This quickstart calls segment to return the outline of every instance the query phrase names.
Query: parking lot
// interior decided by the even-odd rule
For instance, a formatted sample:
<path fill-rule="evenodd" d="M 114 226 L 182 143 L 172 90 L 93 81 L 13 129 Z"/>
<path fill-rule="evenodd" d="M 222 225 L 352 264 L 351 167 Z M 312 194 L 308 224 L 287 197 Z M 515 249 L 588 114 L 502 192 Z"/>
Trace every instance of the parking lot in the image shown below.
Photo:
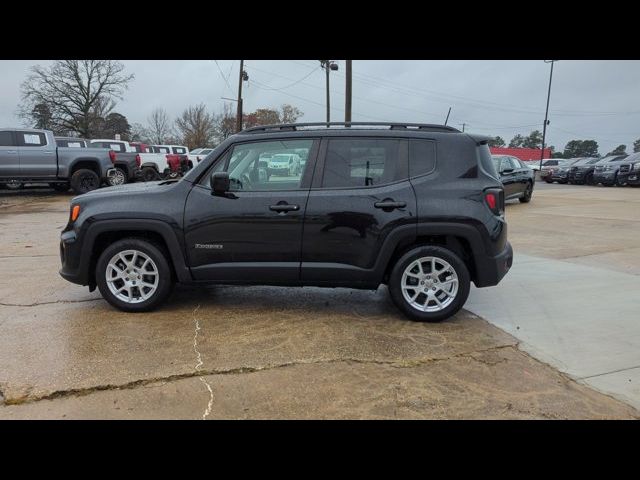
<path fill-rule="evenodd" d="M 384 288 L 374 292 L 339 289 L 255 287 L 178 287 L 165 307 L 148 314 L 125 314 L 110 307 L 96 292 L 65 282 L 59 275 L 58 237 L 69 216 L 69 196 L 48 191 L 0 191 L 0 226 L 3 240 L 0 275 L 0 418 L 501 418 L 640 418 L 640 325 L 637 321 L 640 304 L 640 193 L 639 189 L 538 184 L 531 204 L 508 203 L 506 215 L 515 256 L 513 269 L 496 288 L 473 289 L 465 310 L 440 325 L 409 322 L 394 308 Z"/>

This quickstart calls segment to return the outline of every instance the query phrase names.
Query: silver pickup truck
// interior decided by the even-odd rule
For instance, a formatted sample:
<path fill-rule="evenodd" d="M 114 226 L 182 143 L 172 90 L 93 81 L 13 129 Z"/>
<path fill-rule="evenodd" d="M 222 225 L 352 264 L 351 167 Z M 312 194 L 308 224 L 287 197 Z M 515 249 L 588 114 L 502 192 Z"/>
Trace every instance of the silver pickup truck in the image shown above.
<path fill-rule="evenodd" d="M 102 183 L 111 184 L 109 180 L 116 172 L 113 162 L 115 157 L 112 152 L 99 148 L 87 148 L 57 147 L 53 132 L 48 130 L 0 128 L 0 186 L 19 186 L 28 183 L 47 183 L 57 191 L 67 191 L 70 187 L 77 195 L 99 188 Z"/>

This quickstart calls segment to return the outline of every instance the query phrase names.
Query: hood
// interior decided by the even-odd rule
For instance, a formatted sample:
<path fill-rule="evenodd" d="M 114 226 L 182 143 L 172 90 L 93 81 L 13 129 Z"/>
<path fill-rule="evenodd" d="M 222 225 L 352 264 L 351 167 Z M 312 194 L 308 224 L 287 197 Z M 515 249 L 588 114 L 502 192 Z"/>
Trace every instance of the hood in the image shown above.
<path fill-rule="evenodd" d="M 144 182 L 139 182 L 116 186 L 108 187 L 97 189 L 75 197 L 71 200 L 85 200 L 109 197 L 118 197 L 126 195 L 130 195 L 156 193 L 167 191 L 176 186 L 176 185 L 181 180 L 160 180 L 162 181 Z"/>

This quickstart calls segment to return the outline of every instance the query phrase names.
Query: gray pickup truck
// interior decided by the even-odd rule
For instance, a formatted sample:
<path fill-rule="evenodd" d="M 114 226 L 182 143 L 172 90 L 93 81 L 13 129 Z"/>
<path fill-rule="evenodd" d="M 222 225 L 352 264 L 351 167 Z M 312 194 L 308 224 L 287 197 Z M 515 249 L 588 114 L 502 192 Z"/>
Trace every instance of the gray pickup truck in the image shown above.
<path fill-rule="evenodd" d="M 110 186 L 116 170 L 114 165 L 115 155 L 107 150 L 99 148 L 58 147 L 53 132 L 48 130 L 0 128 L 0 187 L 4 186 L 16 188 L 28 183 L 47 183 L 57 191 L 67 191 L 70 187 L 77 195 L 99 188 L 103 182 Z"/>

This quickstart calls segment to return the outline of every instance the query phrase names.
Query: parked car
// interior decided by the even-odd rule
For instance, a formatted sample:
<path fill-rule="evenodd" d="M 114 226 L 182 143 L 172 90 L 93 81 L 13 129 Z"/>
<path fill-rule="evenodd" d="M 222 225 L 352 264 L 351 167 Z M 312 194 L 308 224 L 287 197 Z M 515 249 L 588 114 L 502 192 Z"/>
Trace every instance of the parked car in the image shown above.
<path fill-rule="evenodd" d="M 167 160 L 172 166 L 171 176 L 181 176 L 192 168 L 193 168 L 193 162 L 189 157 L 189 151 L 186 146 L 174 145 L 152 145 L 151 148 L 152 152 L 166 154 L 167 156 Z"/>
<path fill-rule="evenodd" d="M 348 128 L 326 123 L 252 127 L 228 138 L 181 179 L 145 185 L 126 185 L 72 199 L 72 216 L 61 234 L 61 275 L 69 281 L 99 289 L 103 297 L 115 307 L 130 313 L 155 309 L 170 294 L 174 281 L 185 283 L 342 287 L 374 290 L 387 283 L 392 300 L 405 315 L 417 321 L 440 321 L 456 313 L 465 304 L 472 280 L 478 288 L 496 285 L 510 269 L 513 256 L 504 215 L 504 190 L 493 165 L 487 143 L 491 137 L 468 134 L 447 126 L 404 124 L 371 125 L 352 122 Z M 303 148 L 310 153 L 301 177 L 284 179 L 268 178 L 258 159 L 265 152 L 290 153 Z M 375 170 L 367 167 L 373 162 L 380 164 Z"/>
<path fill-rule="evenodd" d="M 581 160 L 581 158 L 575 158 L 573 159 L 562 159 L 554 160 L 552 165 L 550 164 L 544 165 L 540 173 L 540 177 L 548 183 L 552 183 L 556 181 L 561 184 L 565 184 L 568 183 L 568 179 L 570 168 L 571 166 Z"/>
<path fill-rule="evenodd" d="M 194 165 L 198 163 L 202 160 L 214 150 L 213 148 L 197 148 L 190 151 L 188 155 L 189 159 Z"/>
<path fill-rule="evenodd" d="M 505 200 L 509 200 L 518 198 L 521 203 L 527 203 L 531 200 L 535 183 L 535 172 L 522 161 L 515 157 L 504 155 L 493 155 L 492 158 L 494 166 L 504 187 Z"/>
<path fill-rule="evenodd" d="M 135 148 L 130 145 L 128 141 L 117 140 L 113 139 L 93 139 L 89 143 L 90 147 L 110 149 L 114 154 L 114 164 L 116 168 L 115 173 L 110 178 L 109 186 L 121 185 L 133 181 L 138 177 L 141 163 L 141 159 Z"/>
<path fill-rule="evenodd" d="M 295 153 L 277 153 L 268 158 L 267 175 L 289 176 L 299 175 L 301 170 L 300 156 Z"/>
<path fill-rule="evenodd" d="M 595 164 L 593 178 L 594 184 L 601 184 L 605 186 L 612 186 L 618 184 L 618 172 L 620 167 L 625 161 L 628 155 L 610 156 L 605 158 Z"/>
<path fill-rule="evenodd" d="M 57 191 L 68 191 L 70 187 L 75 193 L 80 194 L 99 188 L 102 182 L 107 182 L 114 171 L 113 152 L 97 148 L 62 147 L 57 145 L 53 132 L 40 129 L 10 129 L 0 129 L 0 183 L 11 188 L 20 188 L 26 183 L 47 183 Z"/>
<path fill-rule="evenodd" d="M 634 187 L 640 186 L 640 152 L 628 156 L 620 166 L 618 172 L 618 185 L 628 185 Z"/>
<path fill-rule="evenodd" d="M 73 137 L 55 137 L 55 139 L 57 146 L 61 147 L 84 148 L 88 148 L 88 144 L 87 140 L 81 138 Z"/>
<path fill-rule="evenodd" d="M 576 162 L 569 167 L 568 183 L 573 184 L 584 184 L 593 185 L 593 173 L 595 168 L 595 164 L 599 162 L 602 158 L 585 158 Z"/>

